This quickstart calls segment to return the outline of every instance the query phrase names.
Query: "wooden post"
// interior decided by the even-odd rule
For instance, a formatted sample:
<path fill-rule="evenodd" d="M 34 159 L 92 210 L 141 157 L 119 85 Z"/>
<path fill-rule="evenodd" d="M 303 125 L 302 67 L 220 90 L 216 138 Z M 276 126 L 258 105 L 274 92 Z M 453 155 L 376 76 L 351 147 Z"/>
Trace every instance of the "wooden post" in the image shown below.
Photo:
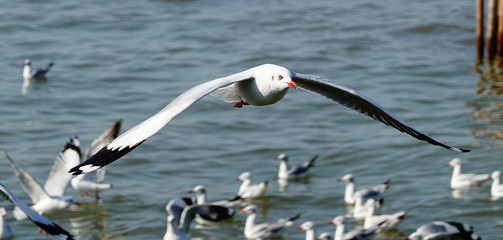
<path fill-rule="evenodd" d="M 503 56 L 503 0 L 499 0 L 498 3 L 498 12 L 497 16 L 498 20 L 497 41 L 497 49 L 496 58 L 500 64 Z"/>
<path fill-rule="evenodd" d="M 484 26 L 484 22 L 483 18 L 484 14 L 484 0 L 476 0 L 476 35 L 477 55 L 477 61 L 478 63 L 482 63 L 484 55 L 484 30 L 483 32 Z"/>
<path fill-rule="evenodd" d="M 488 11 L 487 32 L 487 58 L 490 62 L 494 59 L 497 48 L 496 43 L 497 45 L 497 1 L 499 0 L 489 0 L 488 3 Z"/>

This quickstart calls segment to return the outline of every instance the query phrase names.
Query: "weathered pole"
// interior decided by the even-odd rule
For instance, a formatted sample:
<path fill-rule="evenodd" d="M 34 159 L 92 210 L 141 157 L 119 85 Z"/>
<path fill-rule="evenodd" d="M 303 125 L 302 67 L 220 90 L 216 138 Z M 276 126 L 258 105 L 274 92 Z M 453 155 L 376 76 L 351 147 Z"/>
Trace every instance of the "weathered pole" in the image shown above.
<path fill-rule="evenodd" d="M 477 61 L 478 63 L 482 63 L 484 55 L 484 22 L 483 18 L 484 14 L 484 0 L 476 0 L 476 35 L 477 55 Z"/>
<path fill-rule="evenodd" d="M 498 20 L 497 35 L 497 50 L 496 57 L 498 66 L 500 66 L 501 62 L 503 59 L 503 0 L 499 0 L 498 3 L 498 12 L 497 16 Z"/>
<path fill-rule="evenodd" d="M 497 18 L 497 1 L 499 0 L 488 0 L 487 27 L 487 58 L 490 62 L 491 61 L 493 60 L 496 54 L 497 48 L 497 23 L 498 25 Z"/>

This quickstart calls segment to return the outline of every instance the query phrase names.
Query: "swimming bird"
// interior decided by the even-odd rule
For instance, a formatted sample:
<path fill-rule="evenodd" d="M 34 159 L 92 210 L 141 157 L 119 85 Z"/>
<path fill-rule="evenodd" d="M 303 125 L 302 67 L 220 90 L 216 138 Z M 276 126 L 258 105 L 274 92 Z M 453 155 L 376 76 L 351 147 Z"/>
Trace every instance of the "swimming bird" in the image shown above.
<path fill-rule="evenodd" d="M 493 183 L 491 185 L 491 196 L 494 198 L 499 198 L 503 197 L 503 184 L 500 184 L 500 178 L 501 172 L 499 171 L 494 171 L 490 176 L 490 177 L 493 181 Z"/>
<path fill-rule="evenodd" d="M 44 79 L 47 73 L 54 64 L 54 62 L 50 62 L 46 67 L 41 67 L 33 69 L 32 69 L 31 65 L 31 61 L 28 59 L 24 60 L 23 77 L 24 80 L 37 79 Z"/>
<path fill-rule="evenodd" d="M 240 213 L 247 216 L 245 224 L 244 233 L 245 237 L 249 239 L 265 239 L 265 238 L 281 236 L 287 228 L 289 228 L 298 217 L 300 217 L 300 213 L 288 219 L 280 219 L 274 222 L 270 223 L 257 223 L 256 221 L 257 207 L 254 205 L 250 205 L 240 210 Z"/>
<path fill-rule="evenodd" d="M 226 208 L 221 206 L 215 206 L 194 204 L 191 199 L 187 198 L 177 198 L 168 202 L 166 206 L 166 210 L 168 214 L 167 221 L 167 229 L 165 234 L 163 240 L 183 240 L 190 239 L 188 236 L 190 225 L 193 220 L 197 215 L 202 216 L 208 216 L 210 219 L 212 212 L 221 212 L 226 211 Z"/>
<path fill-rule="evenodd" d="M 68 207 L 71 204 L 80 205 L 70 196 L 65 196 L 64 194 L 72 175 L 67 172 L 69 168 L 80 161 L 80 150 L 78 138 L 71 138 L 64 148 L 59 154 L 53 165 L 52 169 L 46 182 L 43 188 L 33 177 L 14 162 L 6 152 L 4 149 L 0 148 L 0 151 L 9 162 L 22 185 L 24 189 L 31 199 L 34 205 L 32 207 L 38 214 L 43 214 Z M 21 220 L 27 217 L 23 212 L 22 209 L 14 208 L 14 216 L 17 220 Z"/>
<path fill-rule="evenodd" d="M 462 166 L 460 158 L 454 158 L 445 165 L 453 167 L 453 171 L 450 183 L 450 187 L 453 189 L 461 189 L 475 187 L 479 186 L 490 178 L 490 174 L 470 174 L 462 173 Z"/>
<path fill-rule="evenodd" d="M 367 215 L 370 209 L 368 204 L 367 203 L 370 199 L 364 202 L 363 203 L 363 199 L 360 193 L 357 192 L 355 195 L 355 201 L 352 215 L 354 219 L 361 220 L 363 220 Z"/>
<path fill-rule="evenodd" d="M 269 185 L 269 183 L 267 180 L 258 184 L 254 184 L 254 185 L 251 184 L 252 176 L 250 172 L 244 172 L 241 174 L 235 179 L 242 182 L 242 183 L 238 191 L 237 196 L 238 196 L 243 199 L 249 199 L 261 197 L 264 195 Z"/>
<path fill-rule="evenodd" d="M 41 229 L 47 233 L 56 237 L 60 239 L 73 240 L 73 236 L 68 232 L 55 223 L 44 217 L 40 215 L 35 211 L 27 205 L 15 195 L 4 185 L 0 182 L 0 196 L 7 200 L 16 205 L 17 208 L 24 212 L 25 215 L 35 224 Z"/>
<path fill-rule="evenodd" d="M 362 203 L 371 198 L 379 201 L 381 199 L 381 195 L 385 190 L 389 188 L 390 179 L 389 179 L 382 183 L 371 188 L 363 189 L 356 191 L 356 187 L 355 178 L 352 174 L 347 174 L 337 180 L 340 182 L 345 182 L 346 184 L 344 200 L 347 204 L 354 204 L 356 199 L 355 194 L 358 193 L 362 196 Z"/>
<path fill-rule="evenodd" d="M 314 240 L 319 239 L 330 240 L 330 236 L 331 237 L 329 233 L 324 233 L 320 234 L 316 239 L 315 234 L 316 236 L 315 227 L 315 223 L 311 221 L 306 221 L 297 227 L 298 230 L 303 230 L 306 232 L 305 239 L 306 240 Z"/>
<path fill-rule="evenodd" d="M 6 212 L 5 208 L 1 207 L 0 210 L 0 239 L 4 239 L 11 238 L 13 235 L 13 233 L 9 225 L 5 219 L 3 218 L 7 216 L 7 212 Z"/>
<path fill-rule="evenodd" d="M 100 198 L 99 193 L 113 187 L 113 185 L 108 183 L 103 183 L 105 177 L 106 171 L 106 166 L 95 171 L 89 173 L 78 175 L 71 179 L 71 186 L 82 193 L 81 196 L 86 196 L 95 197 L 97 201 L 101 199 Z M 90 146 L 86 151 L 83 160 L 87 159 L 109 143 L 118 136 L 121 126 L 122 120 L 118 119 L 120 120 L 116 120 L 112 126 L 101 134 L 98 138 L 94 139 Z"/>
<path fill-rule="evenodd" d="M 354 229 L 350 231 L 346 232 L 345 222 L 345 218 L 342 216 L 338 216 L 329 221 L 329 224 L 333 224 L 336 225 L 336 229 L 334 235 L 334 240 L 363 240 L 371 238 L 371 237 L 377 233 L 380 229 L 378 226 L 374 226 L 370 228 Z"/>
<path fill-rule="evenodd" d="M 198 85 L 186 91 L 177 97 L 159 112 L 125 132 L 89 159 L 71 169 L 72 174 L 80 174 L 95 170 L 109 164 L 125 155 L 161 129 L 175 117 L 201 98 L 211 93 L 227 102 L 237 102 L 236 108 L 246 104 L 260 106 L 273 104 L 282 99 L 287 92 L 289 88 L 298 88 L 319 94 L 347 107 L 384 123 L 410 135 L 415 138 L 458 152 L 468 152 L 468 150 L 451 147 L 435 140 L 421 133 L 369 98 L 350 88 L 337 84 L 318 76 L 295 73 L 283 67 L 271 64 L 264 64 L 232 75 L 212 80 Z"/>
<path fill-rule="evenodd" d="M 371 226 L 377 225 L 381 227 L 383 229 L 390 229 L 394 227 L 405 217 L 406 213 L 405 211 L 395 212 L 397 213 L 391 214 L 385 214 L 375 215 L 375 205 L 376 203 L 374 199 L 370 199 L 364 204 L 368 207 L 367 214 L 364 220 L 364 225 L 363 227 L 367 229 L 373 227 Z"/>
<path fill-rule="evenodd" d="M 447 221 L 434 221 L 423 225 L 416 230 L 416 231 L 404 239 L 409 240 L 434 240 L 438 239 L 447 240 L 480 240 L 481 238 L 473 233 L 473 227 L 467 224 L 457 222 Z"/>
<path fill-rule="evenodd" d="M 291 179 L 305 177 L 308 173 L 309 169 L 313 166 L 316 159 L 317 159 L 318 155 L 316 155 L 308 161 L 307 161 L 300 165 L 292 166 L 289 165 L 289 160 L 288 156 L 284 153 L 283 153 L 274 158 L 279 161 L 280 161 L 280 164 L 278 174 L 278 178 L 283 179 Z"/>
<path fill-rule="evenodd" d="M 216 202 L 208 202 L 206 188 L 202 185 L 198 185 L 189 191 L 189 193 L 195 193 L 197 201 L 193 204 L 202 205 L 208 205 L 208 214 L 212 218 L 205 218 L 205 215 L 201 216 L 197 215 L 196 219 L 199 223 L 218 222 L 227 220 L 232 219 L 236 211 L 230 207 L 236 205 L 236 201 L 223 200 Z M 219 206 L 219 208 L 210 208 L 213 206 Z M 214 212 L 212 210 L 218 210 Z"/>
<path fill-rule="evenodd" d="M 331 240 L 332 238 L 331 234 L 329 233 L 323 232 L 325 233 L 321 233 L 316 239 L 317 240 Z"/>

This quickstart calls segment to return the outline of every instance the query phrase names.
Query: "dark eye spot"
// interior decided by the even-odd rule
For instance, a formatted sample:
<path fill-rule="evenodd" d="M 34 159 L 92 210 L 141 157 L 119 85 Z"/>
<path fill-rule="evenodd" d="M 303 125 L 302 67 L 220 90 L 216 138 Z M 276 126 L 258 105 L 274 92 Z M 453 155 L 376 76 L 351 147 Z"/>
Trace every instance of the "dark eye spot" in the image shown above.
<path fill-rule="evenodd" d="M 278 77 L 279 80 L 282 80 L 283 78 L 282 74 L 281 76 L 280 74 Z"/>

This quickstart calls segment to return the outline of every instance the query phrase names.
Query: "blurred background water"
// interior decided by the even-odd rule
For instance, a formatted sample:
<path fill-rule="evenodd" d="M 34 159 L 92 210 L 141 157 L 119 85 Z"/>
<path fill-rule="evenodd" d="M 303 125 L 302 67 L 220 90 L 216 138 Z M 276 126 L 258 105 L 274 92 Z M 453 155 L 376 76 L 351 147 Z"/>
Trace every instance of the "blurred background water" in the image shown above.
<path fill-rule="evenodd" d="M 122 118 L 124 131 L 155 113 L 182 92 L 197 84 L 266 63 L 278 64 L 296 72 L 320 75 L 359 90 L 429 136 L 453 146 L 471 149 L 470 153 L 460 154 L 421 142 L 323 98 L 300 90 L 291 90 L 280 103 L 264 107 L 247 106 L 240 110 L 209 95 L 196 103 L 150 139 L 108 168 L 106 182 L 114 183 L 114 188 L 102 194 L 103 201 L 99 204 L 88 198 L 79 198 L 76 190 L 68 189 L 67 193 L 84 202 L 83 206 L 47 216 L 81 239 L 162 239 L 166 226 L 165 204 L 175 197 L 188 196 L 187 191 L 197 184 L 204 184 L 213 200 L 233 197 L 240 185 L 234 180 L 241 172 L 251 171 L 256 182 L 269 179 L 271 184 L 266 197 L 253 202 L 260 207 L 260 219 L 268 221 L 303 213 L 297 224 L 310 220 L 319 225 L 318 231 L 334 232 L 334 226 L 325 224 L 335 216 L 346 214 L 347 210 L 343 201 L 344 185 L 336 181 L 346 173 L 353 173 L 359 186 L 371 186 L 390 178 L 392 183 L 380 212 L 385 213 L 407 210 L 409 214 L 396 230 L 381 233 L 374 239 L 402 239 L 424 223 L 434 220 L 451 220 L 471 224 L 484 239 L 499 239 L 503 236 L 502 201 L 490 199 L 488 183 L 483 187 L 455 193 L 449 187 L 451 171 L 444 163 L 455 157 L 462 158 L 465 172 L 487 173 L 503 169 L 501 149 L 503 145 L 502 97 L 499 82 L 481 66 L 474 71 L 475 55 L 475 13 L 473 1 L 327 1 L 160 1 L 43 1 L 4 1 L 0 10 L 0 70 L 0 145 L 43 184 L 55 158 L 69 137 L 78 135 L 84 148 L 117 119 Z M 281 152 L 289 154 L 293 163 L 299 163 L 318 153 L 320 157 L 309 179 L 292 182 L 281 192 L 276 178 L 278 163 L 272 159 Z M 244 216 L 237 216 L 233 222 L 214 228 L 193 228 L 190 236 L 208 239 L 243 239 Z M 37 66 L 56 61 L 45 82 L 35 81 L 24 87 L 21 75 L 23 61 L 27 57 Z M 25 201 L 30 202 L 6 160 L 0 160 L 0 180 Z M 18 240 L 43 238 L 32 223 L 7 217 Z M 304 239 L 304 232 L 292 228 L 285 233 L 283 239 Z M 0 205 L 12 209 L 11 204 L 3 200 Z"/>

